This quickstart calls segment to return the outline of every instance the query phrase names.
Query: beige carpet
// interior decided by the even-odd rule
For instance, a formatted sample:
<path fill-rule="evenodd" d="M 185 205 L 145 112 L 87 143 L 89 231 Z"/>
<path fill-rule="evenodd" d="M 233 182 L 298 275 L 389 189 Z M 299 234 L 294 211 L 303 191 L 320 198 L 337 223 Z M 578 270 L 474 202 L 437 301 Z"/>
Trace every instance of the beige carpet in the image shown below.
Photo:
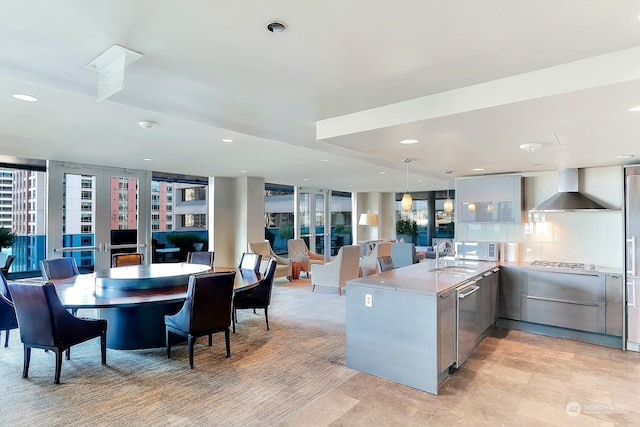
<path fill-rule="evenodd" d="M 274 286 L 270 316 L 271 331 L 266 331 L 263 312 L 253 315 L 251 310 L 240 311 L 237 332 L 231 336 L 231 358 L 225 359 L 224 335 L 216 334 L 212 348 L 206 346 L 206 337 L 199 339 L 195 351 L 195 370 L 189 370 L 186 346 L 175 347 L 171 360 L 166 360 L 164 348 L 136 351 L 108 350 L 108 367 L 100 366 L 99 341 L 95 340 L 72 348 L 72 361 L 63 361 L 61 385 L 53 385 L 54 355 L 40 350 L 33 350 L 29 379 L 21 379 L 23 353 L 17 329 L 12 332 L 9 348 L 0 347 L 0 424 L 5 425 L 84 426 L 176 425 L 223 426 L 274 425 L 352 377 L 356 372 L 345 367 L 345 297 L 339 297 L 335 289 L 321 288 L 312 293 L 308 280 L 298 280 L 291 284 L 284 280 L 277 280 Z"/>

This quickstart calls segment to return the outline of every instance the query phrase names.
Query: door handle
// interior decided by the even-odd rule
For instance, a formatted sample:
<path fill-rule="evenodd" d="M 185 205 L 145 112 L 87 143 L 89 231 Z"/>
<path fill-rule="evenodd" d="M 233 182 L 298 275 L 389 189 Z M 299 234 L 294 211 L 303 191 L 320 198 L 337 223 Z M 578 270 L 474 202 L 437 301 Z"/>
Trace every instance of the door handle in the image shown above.
<path fill-rule="evenodd" d="M 463 299 L 468 296 L 476 292 L 480 289 L 480 287 L 475 285 L 473 285 L 466 288 L 464 289 L 471 289 L 470 291 L 466 292 L 459 292 L 458 297 L 459 299 Z"/>
<path fill-rule="evenodd" d="M 627 284 L 629 299 L 627 302 L 627 306 L 631 308 L 635 308 L 636 306 L 636 297 L 635 288 L 636 288 L 634 279 L 627 282 Z"/>

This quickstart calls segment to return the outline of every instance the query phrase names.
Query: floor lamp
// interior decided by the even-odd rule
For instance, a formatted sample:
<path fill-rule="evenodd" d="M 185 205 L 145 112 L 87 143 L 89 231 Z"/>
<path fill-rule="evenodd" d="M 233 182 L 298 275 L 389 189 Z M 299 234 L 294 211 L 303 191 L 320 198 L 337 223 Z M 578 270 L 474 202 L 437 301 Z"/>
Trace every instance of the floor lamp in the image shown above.
<path fill-rule="evenodd" d="M 373 213 L 362 213 L 360 216 L 359 220 L 358 225 L 363 225 L 368 226 L 367 229 L 367 239 L 365 240 L 370 240 L 369 231 L 370 227 L 373 226 L 377 226 L 378 224 L 377 218 L 377 214 Z"/>

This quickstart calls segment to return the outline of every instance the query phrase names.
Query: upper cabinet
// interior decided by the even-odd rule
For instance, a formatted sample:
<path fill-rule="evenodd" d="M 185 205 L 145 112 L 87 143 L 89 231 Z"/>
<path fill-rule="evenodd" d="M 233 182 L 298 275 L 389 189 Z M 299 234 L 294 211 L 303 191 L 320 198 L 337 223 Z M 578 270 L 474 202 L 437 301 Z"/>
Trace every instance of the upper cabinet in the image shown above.
<path fill-rule="evenodd" d="M 522 222 L 523 194 L 522 190 L 523 180 L 522 175 L 500 175 L 498 176 L 487 176 L 460 178 L 456 178 L 456 219 L 460 222 L 503 223 L 518 223 Z"/>

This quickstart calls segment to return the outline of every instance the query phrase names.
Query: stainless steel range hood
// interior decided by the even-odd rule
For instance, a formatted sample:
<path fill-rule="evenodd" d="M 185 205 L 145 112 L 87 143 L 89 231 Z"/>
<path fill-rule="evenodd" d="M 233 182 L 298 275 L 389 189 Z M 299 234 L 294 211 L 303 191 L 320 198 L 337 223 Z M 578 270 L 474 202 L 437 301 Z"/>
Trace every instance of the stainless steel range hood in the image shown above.
<path fill-rule="evenodd" d="M 607 208 L 583 194 L 579 192 L 579 178 L 578 169 L 573 168 L 571 169 L 563 169 L 558 171 L 558 193 L 534 207 L 530 212 L 551 212 L 574 211 L 599 211 L 608 210 Z"/>

